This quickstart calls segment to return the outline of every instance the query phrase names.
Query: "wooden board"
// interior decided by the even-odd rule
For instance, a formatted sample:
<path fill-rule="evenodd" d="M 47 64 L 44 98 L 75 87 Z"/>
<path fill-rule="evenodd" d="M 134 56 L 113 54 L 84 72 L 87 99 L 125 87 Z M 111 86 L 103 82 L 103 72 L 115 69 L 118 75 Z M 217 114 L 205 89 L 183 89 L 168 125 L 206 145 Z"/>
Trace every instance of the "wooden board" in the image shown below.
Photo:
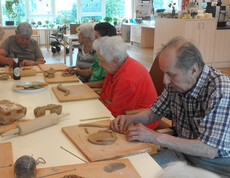
<path fill-rule="evenodd" d="M 10 142 L 5 142 L 7 143 L 0 143 L 0 174 L 0 178 L 13 178 L 14 176 L 13 158 L 12 147 L 12 146 Z M 5 167 L 1 167 L 1 166 L 5 166 L 6 165 L 10 165 L 12 166 Z"/>
<path fill-rule="evenodd" d="M 87 129 L 89 134 L 86 133 L 85 129 L 86 127 L 80 127 L 77 125 L 74 126 L 64 127 L 63 126 L 62 130 L 64 133 L 78 149 L 85 156 L 87 160 L 91 162 L 118 158 L 124 157 L 140 153 L 147 152 L 151 150 L 151 147 L 143 143 L 139 142 L 128 142 L 126 139 L 125 135 L 116 133 L 117 135 L 117 139 L 115 143 L 108 145 L 96 145 L 91 143 L 87 140 L 88 136 L 88 135 L 94 133 L 99 131 L 97 130 L 103 130 L 106 128 L 91 127 L 87 127 Z M 110 120 L 106 120 L 102 121 L 94 122 L 95 123 L 105 124 L 109 125 Z"/>
<path fill-rule="evenodd" d="M 13 123 L 4 125 L 0 125 L 0 134 L 4 133 L 11 130 L 15 129 L 18 123 L 18 121 L 14 121 Z"/>
<path fill-rule="evenodd" d="M 45 77 L 45 81 L 48 83 L 59 83 L 74 82 L 79 82 L 79 80 L 77 76 L 75 75 L 73 75 L 65 77 L 62 76 L 62 72 L 55 72 L 55 76 L 56 77 L 52 78 Z"/>
<path fill-rule="evenodd" d="M 46 168 L 37 169 L 36 172 L 36 177 L 38 178 L 46 175 L 53 174 L 64 171 L 70 170 L 72 171 L 62 173 L 60 174 L 52 175 L 52 178 L 58 178 L 63 177 L 66 175 L 76 175 L 81 176 L 85 178 L 92 178 L 90 177 L 97 178 L 121 178 L 140 178 L 140 176 L 131 163 L 128 159 L 120 159 L 116 160 L 104 161 L 99 162 L 89 163 L 70 165 L 62 166 Z M 104 167 L 107 166 L 113 163 L 122 163 L 126 165 L 126 167 L 109 173 L 105 171 L 104 172 Z"/>
<path fill-rule="evenodd" d="M 44 72 L 44 71 L 48 71 L 51 67 L 52 68 L 57 71 L 61 71 L 67 68 L 69 68 L 63 63 L 56 63 L 54 64 L 38 64 L 39 68 Z"/>
<path fill-rule="evenodd" d="M 31 76 L 35 76 L 36 74 L 36 70 L 32 68 L 34 67 L 32 66 L 26 66 L 24 67 L 20 67 L 21 75 L 21 77 Z M 10 75 L 13 76 L 13 72 L 11 67 L 7 66 L 5 66 L 5 73 Z"/>
<path fill-rule="evenodd" d="M 99 97 L 88 85 L 84 84 L 80 84 L 80 85 L 62 86 L 64 87 L 70 91 L 70 94 L 66 96 L 65 97 L 65 93 L 57 89 L 57 87 L 52 87 L 52 89 L 55 95 L 59 101 L 60 102 L 75 101 L 79 100 L 94 99 L 98 99 Z"/>

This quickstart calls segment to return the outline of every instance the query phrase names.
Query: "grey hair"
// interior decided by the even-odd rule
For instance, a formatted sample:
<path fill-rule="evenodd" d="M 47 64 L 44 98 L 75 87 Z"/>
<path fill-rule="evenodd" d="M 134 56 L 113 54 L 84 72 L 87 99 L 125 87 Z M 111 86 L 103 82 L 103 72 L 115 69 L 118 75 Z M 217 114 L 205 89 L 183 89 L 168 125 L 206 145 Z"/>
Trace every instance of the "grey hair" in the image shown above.
<path fill-rule="evenodd" d="M 121 64 L 125 60 L 128 55 L 127 52 L 128 46 L 124 43 L 122 38 L 119 36 L 114 36 L 110 37 L 107 36 L 103 37 L 102 37 L 95 40 L 93 44 L 93 47 L 95 50 L 100 52 L 101 56 L 103 56 L 108 63 L 111 63 L 113 59 L 118 59 L 118 63 Z"/>
<path fill-rule="evenodd" d="M 24 36 L 29 37 L 32 35 L 32 28 L 30 24 L 26 22 L 21 22 L 23 23 L 19 23 L 17 27 L 16 32 L 18 34 L 20 34 Z"/>
<path fill-rule="evenodd" d="M 93 41 L 95 39 L 94 34 L 94 24 L 90 23 L 83 23 L 85 24 L 81 24 L 80 27 L 80 31 L 82 31 L 85 37 L 91 38 L 89 39 Z"/>
<path fill-rule="evenodd" d="M 202 56 L 198 48 L 192 43 L 188 41 L 183 38 L 179 37 L 175 37 L 166 44 L 161 50 L 158 54 L 158 55 L 162 53 L 166 48 L 175 48 L 176 50 L 176 60 L 177 58 L 176 67 L 180 69 L 181 69 L 186 72 L 187 71 L 195 64 L 197 64 L 200 72 L 202 70 L 204 66 L 204 62 L 202 58 Z"/>

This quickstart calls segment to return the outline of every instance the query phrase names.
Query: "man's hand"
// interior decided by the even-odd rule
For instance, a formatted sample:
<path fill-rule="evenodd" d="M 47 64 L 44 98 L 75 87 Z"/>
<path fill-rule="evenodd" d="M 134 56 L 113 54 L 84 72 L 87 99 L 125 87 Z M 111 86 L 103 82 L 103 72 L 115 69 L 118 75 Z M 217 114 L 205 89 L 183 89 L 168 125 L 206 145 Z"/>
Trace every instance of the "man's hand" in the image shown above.
<path fill-rule="evenodd" d="M 73 74 L 75 73 L 75 69 L 71 67 L 68 68 L 62 71 L 64 72 L 62 73 Z"/>
<path fill-rule="evenodd" d="M 13 58 L 9 58 L 9 60 L 7 60 L 8 65 L 12 67 L 14 63 L 14 59 Z"/>
<path fill-rule="evenodd" d="M 124 115 L 120 115 L 115 118 L 117 119 L 115 119 L 110 122 L 109 129 L 110 129 L 116 132 L 121 133 L 126 133 L 126 132 L 128 128 L 132 123 L 132 118 L 128 116 Z"/>
<path fill-rule="evenodd" d="M 155 138 L 158 134 L 157 132 L 146 127 L 142 124 L 136 124 L 131 126 L 130 126 L 127 131 L 126 133 L 126 137 L 128 141 L 139 141 L 144 142 L 153 143 L 153 142 Z"/>
<path fill-rule="evenodd" d="M 24 60 L 20 62 L 20 66 L 22 67 L 23 66 L 30 66 L 34 65 L 34 61 L 30 60 L 28 60 L 24 59 Z"/>

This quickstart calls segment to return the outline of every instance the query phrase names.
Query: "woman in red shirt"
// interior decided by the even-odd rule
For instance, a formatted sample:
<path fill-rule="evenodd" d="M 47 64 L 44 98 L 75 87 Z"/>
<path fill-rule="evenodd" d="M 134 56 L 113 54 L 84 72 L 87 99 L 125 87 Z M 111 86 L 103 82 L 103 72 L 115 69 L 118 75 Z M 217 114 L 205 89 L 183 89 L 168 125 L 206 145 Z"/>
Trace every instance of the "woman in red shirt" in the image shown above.
<path fill-rule="evenodd" d="M 157 97 L 157 93 L 155 89 L 154 85 L 148 72 L 144 66 L 137 61 L 133 59 L 128 56 L 126 51 L 127 47 L 120 36 L 116 36 L 112 37 L 103 37 L 96 40 L 93 44 L 94 49 L 96 50 L 99 61 L 99 65 L 101 65 L 107 73 L 103 86 L 100 98 L 107 108 L 110 110 L 114 117 L 124 114 L 124 111 L 143 108 L 148 108 L 153 104 Z M 159 123 L 159 121 L 148 125 L 148 127 L 153 129 L 157 127 Z"/>

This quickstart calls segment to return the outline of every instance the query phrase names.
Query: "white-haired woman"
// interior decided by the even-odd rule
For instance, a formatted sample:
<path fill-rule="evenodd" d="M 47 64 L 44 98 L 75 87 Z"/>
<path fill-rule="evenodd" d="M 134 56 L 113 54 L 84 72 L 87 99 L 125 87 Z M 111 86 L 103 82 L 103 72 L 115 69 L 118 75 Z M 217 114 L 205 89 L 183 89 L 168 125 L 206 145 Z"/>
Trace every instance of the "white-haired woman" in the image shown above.
<path fill-rule="evenodd" d="M 77 75 L 77 69 L 89 69 L 96 55 L 96 53 L 94 49 L 92 48 L 92 44 L 94 40 L 94 24 L 90 23 L 85 23 L 81 25 L 80 26 L 80 31 L 78 37 L 78 41 L 80 44 L 78 51 L 76 65 L 76 69 L 70 68 L 69 68 L 63 71 L 66 73 L 76 73 Z M 87 77 L 81 76 L 81 80 L 84 82 L 88 81 L 89 77 Z"/>
<path fill-rule="evenodd" d="M 99 61 L 99 65 L 101 65 L 107 73 L 103 86 L 100 98 L 105 105 L 111 112 L 115 117 L 124 114 L 124 111 L 130 110 L 150 107 L 153 103 L 157 97 L 157 94 L 154 85 L 148 72 L 144 66 L 137 61 L 133 59 L 128 56 L 126 51 L 127 47 L 120 36 L 116 36 L 112 37 L 102 37 L 94 41 L 93 46 L 97 53 Z M 153 129 L 156 128 L 159 122 L 155 122 L 147 126 Z"/>

